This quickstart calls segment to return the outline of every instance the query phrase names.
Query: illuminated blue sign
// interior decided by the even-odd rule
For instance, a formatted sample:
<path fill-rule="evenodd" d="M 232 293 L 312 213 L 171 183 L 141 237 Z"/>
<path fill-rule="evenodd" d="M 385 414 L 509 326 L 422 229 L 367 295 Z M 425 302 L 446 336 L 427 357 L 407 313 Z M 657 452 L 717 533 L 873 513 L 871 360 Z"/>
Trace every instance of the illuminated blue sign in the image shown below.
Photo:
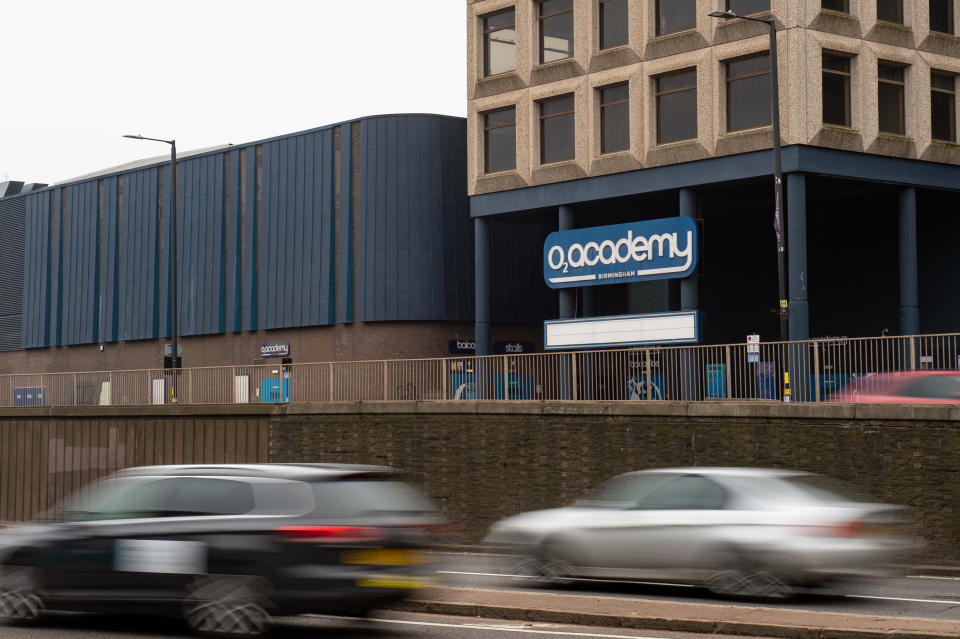
<path fill-rule="evenodd" d="M 544 245 L 544 278 L 549 287 L 558 288 L 611 284 L 688 277 L 697 265 L 697 226 L 690 217 L 676 217 L 557 232 L 547 235 Z"/>

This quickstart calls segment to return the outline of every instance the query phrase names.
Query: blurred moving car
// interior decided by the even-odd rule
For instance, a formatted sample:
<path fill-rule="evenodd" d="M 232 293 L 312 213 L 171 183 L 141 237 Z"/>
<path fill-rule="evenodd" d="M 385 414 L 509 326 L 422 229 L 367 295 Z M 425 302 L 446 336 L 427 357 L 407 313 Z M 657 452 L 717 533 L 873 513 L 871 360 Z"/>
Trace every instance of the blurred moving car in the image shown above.
<path fill-rule="evenodd" d="M 46 609 L 183 615 L 193 629 L 207 634 L 258 635 L 268 627 L 270 616 L 317 612 L 361 615 L 385 603 L 407 597 L 411 589 L 428 584 L 427 564 L 422 551 L 430 535 L 445 525 L 435 509 L 415 488 L 401 481 L 388 467 L 323 464 L 144 466 L 128 469 L 88 487 L 56 509 L 54 521 L 14 527 L 0 535 L 0 618 L 10 621 L 32 621 Z"/>
<path fill-rule="evenodd" d="M 839 481 L 808 473 L 782 470 L 726 468 L 679 468 L 630 472 L 612 478 L 572 506 L 517 514 L 492 525 L 485 542 L 510 548 L 523 557 L 517 572 L 556 582 L 571 577 L 634 579 L 703 585 L 719 595 L 782 598 L 792 595 L 798 587 L 822 586 L 837 578 L 886 574 L 888 563 L 901 558 L 919 545 L 908 533 L 907 508 L 875 502 Z"/>
<path fill-rule="evenodd" d="M 896 373 L 884 373 L 860 377 L 831 398 L 835 402 L 878 403 L 960 403 L 960 371 L 912 371 Z"/>

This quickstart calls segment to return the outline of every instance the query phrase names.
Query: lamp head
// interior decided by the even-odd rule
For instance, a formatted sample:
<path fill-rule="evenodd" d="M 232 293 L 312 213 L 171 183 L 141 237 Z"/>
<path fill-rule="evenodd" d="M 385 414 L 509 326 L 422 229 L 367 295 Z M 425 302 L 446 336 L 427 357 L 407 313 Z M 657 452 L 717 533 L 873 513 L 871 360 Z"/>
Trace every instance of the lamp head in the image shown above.
<path fill-rule="evenodd" d="M 722 11 L 714 11 L 708 14 L 711 17 L 727 19 L 737 18 L 741 16 L 739 16 L 732 10 L 728 10 Z"/>

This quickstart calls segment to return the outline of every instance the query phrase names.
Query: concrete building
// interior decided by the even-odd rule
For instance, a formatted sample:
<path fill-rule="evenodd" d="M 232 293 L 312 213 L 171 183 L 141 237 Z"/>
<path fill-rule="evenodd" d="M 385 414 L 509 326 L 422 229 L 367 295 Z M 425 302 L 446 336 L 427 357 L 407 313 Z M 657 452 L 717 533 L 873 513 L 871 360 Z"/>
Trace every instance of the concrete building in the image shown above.
<path fill-rule="evenodd" d="M 745 333 L 759 333 L 765 342 L 779 339 L 777 246 L 775 234 L 770 85 L 770 38 L 766 23 L 711 17 L 710 12 L 727 11 L 775 22 L 786 219 L 786 270 L 790 338 L 930 333 L 960 330 L 960 254 L 954 249 L 960 233 L 960 151 L 956 113 L 960 52 L 960 16 L 954 0 L 468 0 L 468 189 L 477 237 L 477 342 L 480 349 L 492 320 L 485 305 L 500 285 L 491 230 L 514 224 L 536 229 L 542 239 L 552 232 L 683 216 L 697 221 L 699 265 L 690 277 L 561 289 L 554 317 L 567 318 L 694 310 L 700 314 L 702 343 L 743 342 Z"/>
<path fill-rule="evenodd" d="M 465 120 L 428 114 L 369 117 L 260 141 L 179 154 L 178 173 L 178 328 L 185 367 L 264 363 L 261 344 L 287 344 L 292 363 L 445 356 L 451 341 L 473 339 L 473 230 L 467 210 Z M 169 160 L 162 157 L 96 173 L 54 186 L 9 184 L 0 193 L 0 271 L 0 373 L 47 372 L 160 368 L 171 333 L 171 213 Z M 503 340 L 517 340 L 539 335 L 539 326 L 505 326 Z M 523 317 L 522 303 L 511 317 Z"/>

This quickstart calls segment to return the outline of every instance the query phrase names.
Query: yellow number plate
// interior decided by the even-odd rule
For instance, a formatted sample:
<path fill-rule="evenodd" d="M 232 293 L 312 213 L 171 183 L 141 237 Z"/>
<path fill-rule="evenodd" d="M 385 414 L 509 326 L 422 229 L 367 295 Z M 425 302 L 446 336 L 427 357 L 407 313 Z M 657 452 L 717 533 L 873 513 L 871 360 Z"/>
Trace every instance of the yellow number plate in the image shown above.
<path fill-rule="evenodd" d="M 357 579 L 357 585 L 363 587 L 394 588 L 419 588 L 428 587 L 434 585 L 432 579 L 428 577 L 421 577 L 398 575 L 376 575 Z"/>
<path fill-rule="evenodd" d="M 343 564 L 389 565 L 407 565 L 424 563 L 426 560 L 421 552 L 397 549 L 363 549 L 357 550 L 343 551 L 341 556 Z"/>

